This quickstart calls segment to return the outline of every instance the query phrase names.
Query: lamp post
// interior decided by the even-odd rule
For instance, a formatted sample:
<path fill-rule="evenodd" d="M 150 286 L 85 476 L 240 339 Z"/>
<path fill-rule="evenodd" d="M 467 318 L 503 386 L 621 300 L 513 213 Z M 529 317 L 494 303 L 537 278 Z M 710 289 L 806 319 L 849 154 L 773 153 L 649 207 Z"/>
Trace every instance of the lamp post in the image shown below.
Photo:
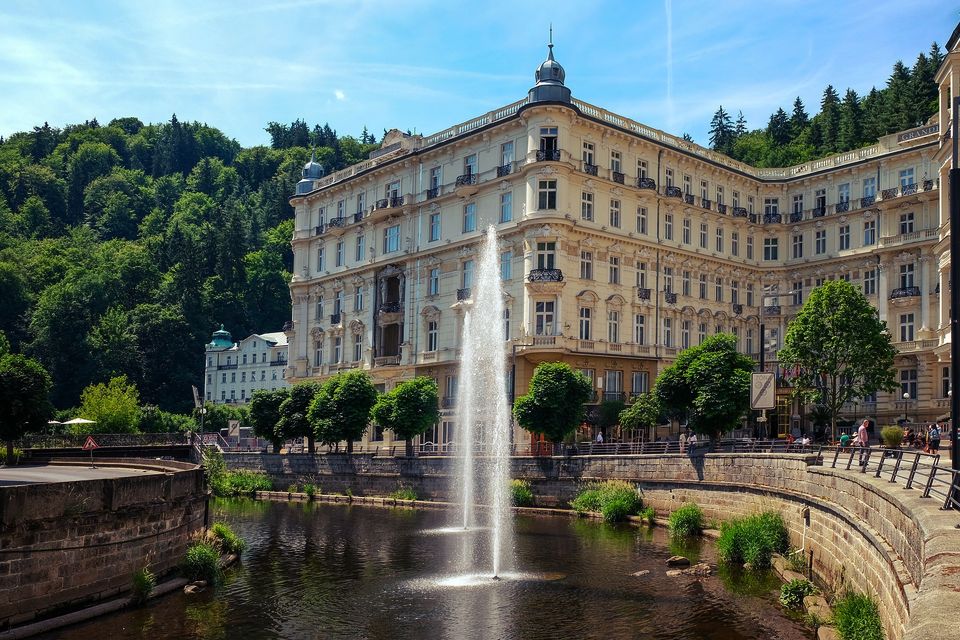
<path fill-rule="evenodd" d="M 904 403 L 904 415 L 903 422 L 906 424 L 908 421 L 907 410 L 908 412 L 908 404 L 910 399 L 910 395 L 908 392 L 904 392 L 902 396 Z"/>

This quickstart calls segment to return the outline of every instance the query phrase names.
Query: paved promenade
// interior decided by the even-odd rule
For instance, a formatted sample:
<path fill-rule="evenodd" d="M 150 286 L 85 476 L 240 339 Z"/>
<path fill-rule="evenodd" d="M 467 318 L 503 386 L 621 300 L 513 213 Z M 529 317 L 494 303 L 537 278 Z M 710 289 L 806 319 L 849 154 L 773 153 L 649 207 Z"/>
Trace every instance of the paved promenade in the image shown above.
<path fill-rule="evenodd" d="M 96 467 L 69 465 L 22 465 L 11 467 L 0 467 L 0 486 L 11 486 L 46 483 L 58 483 L 88 480 L 107 479 L 160 474 L 161 472 L 153 470 L 118 467 Z"/>

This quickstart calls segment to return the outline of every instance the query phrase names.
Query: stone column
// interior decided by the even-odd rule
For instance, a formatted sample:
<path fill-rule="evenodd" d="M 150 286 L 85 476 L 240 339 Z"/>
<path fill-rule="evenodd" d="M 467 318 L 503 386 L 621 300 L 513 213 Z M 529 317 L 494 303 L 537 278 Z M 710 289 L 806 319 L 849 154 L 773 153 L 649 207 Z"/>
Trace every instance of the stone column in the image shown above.
<path fill-rule="evenodd" d="M 878 275 L 878 303 L 879 317 L 882 322 L 887 322 L 887 309 L 890 292 L 889 285 L 889 279 L 891 264 L 884 262 L 877 263 Z"/>
<path fill-rule="evenodd" d="M 949 274 L 948 265 L 944 265 L 938 269 L 938 279 L 940 291 L 939 296 L 939 313 L 938 330 L 947 327 L 950 321 L 949 314 Z"/>
<path fill-rule="evenodd" d="M 929 324 L 929 296 L 931 287 L 929 273 L 931 262 L 931 256 L 927 255 L 923 255 L 919 258 L 920 266 L 921 307 L 920 314 L 920 332 L 924 338 L 931 332 Z"/>

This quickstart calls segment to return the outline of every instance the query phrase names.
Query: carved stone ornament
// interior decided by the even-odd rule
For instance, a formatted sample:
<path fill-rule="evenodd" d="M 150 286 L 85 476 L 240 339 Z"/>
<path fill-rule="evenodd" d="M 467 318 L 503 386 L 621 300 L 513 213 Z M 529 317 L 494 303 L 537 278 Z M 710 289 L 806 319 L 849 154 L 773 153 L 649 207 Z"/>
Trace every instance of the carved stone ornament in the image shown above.
<path fill-rule="evenodd" d="M 430 321 L 434 321 L 440 318 L 440 310 L 436 306 L 432 305 L 428 305 L 421 310 L 421 315 L 425 320 Z"/>
<path fill-rule="evenodd" d="M 364 324 L 359 320 L 355 319 L 350 322 L 350 330 L 353 335 L 362 335 L 364 328 Z"/>
<path fill-rule="evenodd" d="M 344 288 L 344 284 L 342 279 L 340 278 L 336 278 L 333 282 L 333 289 L 336 290 L 341 290 Z"/>
<path fill-rule="evenodd" d="M 873 220 L 876 216 L 876 215 L 873 210 L 868 210 L 863 213 L 863 219 L 869 221 L 869 220 Z"/>
<path fill-rule="evenodd" d="M 318 341 L 323 339 L 325 332 L 321 327 L 315 327 L 311 329 L 311 336 L 314 340 Z"/>
<path fill-rule="evenodd" d="M 839 217 L 839 223 L 842 224 L 846 224 L 847 222 L 847 216 L 843 215 Z"/>
<path fill-rule="evenodd" d="M 509 189 L 511 185 L 511 183 L 505 180 L 504 180 L 500 182 L 499 186 L 499 190 L 501 191 L 505 191 Z"/>
<path fill-rule="evenodd" d="M 611 189 L 611 194 L 617 197 L 618 197 L 622 196 L 623 192 L 622 188 L 617 187 L 613 187 L 615 188 Z"/>
<path fill-rule="evenodd" d="M 543 166 L 538 172 L 538 174 L 543 175 L 551 175 L 556 173 L 556 170 L 551 166 Z"/>
<path fill-rule="evenodd" d="M 586 179 L 584 183 L 585 185 L 588 189 L 592 189 L 595 187 L 595 183 L 593 180 L 588 178 L 589 179 Z"/>

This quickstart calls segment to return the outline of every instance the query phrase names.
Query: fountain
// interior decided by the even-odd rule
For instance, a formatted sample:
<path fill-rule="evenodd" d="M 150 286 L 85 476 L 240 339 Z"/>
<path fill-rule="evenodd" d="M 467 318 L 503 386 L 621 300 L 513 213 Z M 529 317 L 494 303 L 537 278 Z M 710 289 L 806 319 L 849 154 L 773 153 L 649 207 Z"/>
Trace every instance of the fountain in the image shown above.
<path fill-rule="evenodd" d="M 461 383 L 458 404 L 458 441 L 460 445 L 457 474 L 458 495 L 461 506 L 460 516 L 463 529 L 467 531 L 482 527 L 489 528 L 489 554 L 487 560 L 492 578 L 497 579 L 512 565 L 513 538 L 509 488 L 511 441 L 511 415 L 506 396 L 506 359 L 504 346 L 503 321 L 504 308 L 498 245 L 495 227 L 489 226 L 481 251 L 475 286 L 472 291 L 472 304 L 466 312 L 461 339 L 462 355 L 460 370 Z M 465 540 L 461 571 L 478 570 L 471 537 Z M 484 508 L 475 508 L 479 498 Z"/>

